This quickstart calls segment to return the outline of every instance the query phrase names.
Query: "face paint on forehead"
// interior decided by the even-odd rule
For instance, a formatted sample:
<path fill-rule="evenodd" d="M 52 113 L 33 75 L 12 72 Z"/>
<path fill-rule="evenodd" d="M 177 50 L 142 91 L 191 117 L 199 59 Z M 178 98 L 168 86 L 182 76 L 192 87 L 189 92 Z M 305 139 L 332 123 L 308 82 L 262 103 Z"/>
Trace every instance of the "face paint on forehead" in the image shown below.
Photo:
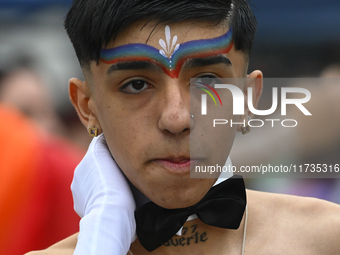
<path fill-rule="evenodd" d="M 232 47 L 233 42 L 232 39 L 232 28 L 222 36 L 210 39 L 205 39 L 189 41 L 182 44 L 176 44 L 177 40 L 177 36 L 171 37 L 170 26 L 165 26 L 165 39 L 167 40 L 160 39 L 159 43 L 162 49 L 158 49 L 149 45 L 138 43 L 124 45 L 109 49 L 102 49 L 100 59 L 103 63 L 112 64 L 123 62 L 146 61 L 156 64 L 161 67 L 164 72 L 172 78 L 178 78 L 181 69 L 186 60 L 192 58 L 204 58 L 215 55 L 228 53 Z"/>

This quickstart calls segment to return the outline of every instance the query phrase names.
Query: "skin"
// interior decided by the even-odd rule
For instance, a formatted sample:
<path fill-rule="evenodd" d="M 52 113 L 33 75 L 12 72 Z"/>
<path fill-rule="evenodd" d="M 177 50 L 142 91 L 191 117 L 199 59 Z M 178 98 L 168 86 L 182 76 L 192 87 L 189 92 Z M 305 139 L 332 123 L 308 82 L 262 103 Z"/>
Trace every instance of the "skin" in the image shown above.
<path fill-rule="evenodd" d="M 178 78 L 174 79 L 161 72 L 154 74 L 149 71 L 120 71 L 110 76 L 106 75 L 109 65 L 92 62 L 90 73 L 84 69 L 86 80 L 70 79 L 70 97 L 82 121 L 87 128 L 95 126 L 104 132 L 112 154 L 121 168 L 134 185 L 156 203 L 164 207 L 171 208 L 189 206 L 199 201 L 212 185 L 215 179 L 190 179 L 188 174 L 173 174 L 162 166 L 149 162 L 150 158 L 161 157 L 170 153 L 189 155 L 189 135 L 202 135 L 201 127 L 190 122 L 191 113 L 187 80 L 200 74 L 213 73 L 222 77 L 246 77 L 247 61 L 243 54 L 233 48 L 227 55 L 233 67 L 214 65 L 181 71 Z M 321 200 L 260 192 L 247 190 L 247 199 L 248 215 L 245 254 L 257 255 L 290 254 L 306 255 L 329 254 L 340 254 L 340 245 L 338 241 L 340 236 L 340 209 L 338 205 Z M 183 236 L 191 244 L 162 246 L 151 253 L 147 252 L 137 240 L 131 245 L 131 250 L 134 255 L 151 254 L 232 254 L 241 254 L 241 250 L 245 223 L 244 218 L 238 230 L 221 229 L 206 225 L 196 218 L 183 224 L 188 230 Z M 204 23 L 194 25 L 186 22 L 171 25 L 171 33 L 178 36 L 180 44 L 188 40 L 213 38 L 226 32 L 228 27 L 212 27 Z M 123 31 L 108 47 L 114 47 L 134 42 L 145 43 L 153 25 L 140 29 L 145 22 L 137 22 Z M 150 89 L 135 97 L 121 93 L 118 88 L 132 77 L 146 77 L 151 84 Z M 77 235 L 74 235 L 44 251 L 28 253 L 31 255 L 51 255 L 55 254 L 72 255 L 75 248 Z M 256 71 L 249 74 L 250 79 L 242 89 L 252 86 L 255 91 L 254 102 L 258 100 L 262 86 L 262 72 Z M 241 130 L 239 126 L 221 134 L 216 131 L 215 136 L 224 135 L 227 140 L 224 149 L 228 151 L 213 160 L 223 161 L 230 150 L 235 133 Z M 159 28 L 147 43 L 158 48 L 158 40 L 163 37 L 164 28 Z M 208 146 L 211 139 L 219 140 L 211 136 L 204 136 L 201 142 Z M 197 243 L 190 237 L 197 233 Z M 236 120 L 241 121 L 247 116 L 240 116 Z M 196 113 L 195 124 L 200 121 Z M 224 103 L 227 98 L 221 99 Z"/>
<path fill-rule="evenodd" d="M 247 190 L 248 214 L 247 231 L 245 245 L 245 255 L 284 255 L 288 254 L 293 255 L 329 255 L 340 254 L 340 246 L 339 242 L 340 232 L 340 212 L 339 205 L 312 198 L 306 198 L 286 195 L 265 193 Z M 131 250 L 134 255 L 157 254 L 167 255 L 174 254 L 213 254 L 222 255 L 226 254 L 235 255 L 241 254 L 242 241 L 243 237 L 244 220 L 238 230 L 228 230 L 216 228 L 205 225 L 197 219 L 193 221 L 187 222 L 183 226 L 189 228 L 188 232 L 183 237 L 191 236 L 192 225 L 197 225 L 196 231 L 200 233 L 206 232 L 205 241 L 196 243 L 191 238 L 190 245 L 171 247 L 162 246 L 151 253 L 144 250 L 137 240 L 131 245 Z M 71 236 L 43 251 L 33 252 L 28 253 L 28 255 L 72 255 L 76 246 L 77 240 L 77 234 Z"/>
<path fill-rule="evenodd" d="M 120 70 L 107 73 L 111 65 L 102 62 L 90 64 L 90 73 L 85 74 L 85 81 L 70 79 L 70 97 L 83 123 L 87 128 L 95 126 L 104 132 L 109 148 L 117 163 L 130 181 L 150 199 L 160 206 L 167 208 L 177 208 L 190 206 L 198 202 L 207 192 L 216 180 L 217 176 L 209 179 L 189 179 L 189 171 L 178 171 L 174 173 L 166 164 L 163 159 L 168 159 L 186 160 L 190 158 L 194 159 L 196 164 L 211 164 L 215 162 L 223 165 L 231 148 L 237 127 L 229 128 L 227 132 L 223 131 L 225 139 L 221 139 L 222 131 L 201 138 L 194 151 L 190 151 L 190 136 L 201 136 L 205 130 L 205 126 L 193 125 L 190 118 L 191 113 L 190 106 L 190 78 L 206 75 L 213 75 L 223 78 L 245 77 L 247 64 L 244 54 L 233 47 L 226 55 L 232 65 L 222 63 L 200 67 L 182 68 L 178 78 L 172 78 L 160 70 Z M 160 50 L 159 39 L 164 37 L 164 27 L 157 28 L 151 37 L 147 40 L 155 25 L 150 23 L 143 28 L 146 21 L 139 21 L 126 28 L 107 48 L 112 48 L 133 43 L 146 43 Z M 216 38 L 226 33 L 230 29 L 225 26 L 219 26 L 214 29 L 208 23 L 193 24 L 189 22 L 182 22 L 171 25 L 171 33 L 178 36 L 178 44 L 194 40 Z M 259 70 L 249 74 L 250 81 L 242 87 L 243 91 L 250 85 L 254 90 L 254 103 L 258 101 L 262 87 L 262 74 Z M 127 94 L 122 92 L 122 87 L 133 79 L 143 79 L 148 83 L 141 94 Z M 229 98 L 224 98 L 227 110 L 226 115 L 232 118 L 231 109 L 231 99 L 229 94 Z M 218 154 L 213 153 L 213 143 L 222 152 Z M 235 120 L 245 119 L 247 115 L 234 117 Z M 197 110 L 195 124 L 201 120 Z M 131 85 L 123 91 L 131 93 Z"/>

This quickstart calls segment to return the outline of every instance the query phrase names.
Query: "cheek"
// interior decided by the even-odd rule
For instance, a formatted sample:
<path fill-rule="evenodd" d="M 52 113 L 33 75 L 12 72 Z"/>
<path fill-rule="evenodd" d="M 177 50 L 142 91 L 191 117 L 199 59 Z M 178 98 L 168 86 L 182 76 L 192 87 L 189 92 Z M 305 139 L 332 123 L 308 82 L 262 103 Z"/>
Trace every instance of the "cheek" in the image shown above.
<path fill-rule="evenodd" d="M 214 148 L 215 154 L 219 156 L 218 161 L 224 164 L 229 154 L 236 134 L 237 128 L 237 122 L 239 122 L 239 117 L 234 115 L 233 114 L 233 110 L 232 99 L 229 95 L 228 99 L 223 101 L 224 103 L 220 111 L 223 111 L 223 119 L 225 119 L 226 124 L 219 125 L 215 124 L 214 130 L 215 136 L 215 144 Z M 220 116 L 222 115 L 217 115 Z"/>
<path fill-rule="evenodd" d="M 132 112 L 117 102 L 120 102 L 112 97 L 110 100 L 102 100 L 98 105 L 98 114 L 99 122 L 103 131 L 111 152 L 113 156 L 122 168 L 122 164 L 129 164 L 129 168 L 133 167 L 138 168 L 140 163 L 139 161 L 146 157 L 147 148 L 149 147 L 151 142 L 150 135 L 152 129 L 151 124 L 150 116 L 148 116 L 147 111 L 141 110 Z"/>
<path fill-rule="evenodd" d="M 115 157 L 119 157 L 119 154 L 126 155 L 133 154 L 136 149 L 138 152 L 138 148 L 141 144 L 140 140 L 143 136 L 143 130 L 140 129 L 141 124 L 138 120 L 134 120 L 134 118 L 127 118 L 118 111 L 118 108 L 113 111 L 106 111 L 104 116 L 101 118 L 100 123 L 106 139 L 109 145 L 111 150 L 114 154 Z"/>
<path fill-rule="evenodd" d="M 227 97 L 221 97 L 223 102 L 223 106 L 220 105 L 208 104 L 208 110 L 207 115 L 202 116 L 199 112 L 195 116 L 195 127 L 190 136 L 190 151 L 193 158 L 202 156 L 208 158 L 203 164 L 207 166 L 212 165 L 224 165 L 233 143 L 237 127 L 234 123 L 238 121 L 238 116 L 233 117 L 232 110 L 232 100 L 231 95 Z M 232 128 L 231 126 L 231 122 L 233 122 Z"/>

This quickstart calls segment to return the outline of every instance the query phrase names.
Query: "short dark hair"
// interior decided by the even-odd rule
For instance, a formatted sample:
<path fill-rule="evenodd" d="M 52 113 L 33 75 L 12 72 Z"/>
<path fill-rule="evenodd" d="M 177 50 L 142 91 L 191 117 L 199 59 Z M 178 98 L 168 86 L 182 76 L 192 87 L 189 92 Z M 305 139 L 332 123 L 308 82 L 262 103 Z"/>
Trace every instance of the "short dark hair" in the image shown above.
<path fill-rule="evenodd" d="M 117 37 L 118 33 L 133 22 L 141 19 L 156 20 L 160 23 L 172 23 L 189 20 L 209 21 L 216 25 L 228 19 L 229 26 L 233 29 L 233 39 L 236 50 L 240 50 L 249 55 L 251 51 L 253 41 L 256 31 L 257 24 L 256 19 L 249 5 L 247 0 L 184 0 L 178 1 L 166 0 L 74 0 L 72 6 L 65 19 L 65 27 L 68 35 L 72 43 L 81 66 L 86 66 L 91 61 L 99 61 L 101 49 L 107 46 L 109 42 Z"/>

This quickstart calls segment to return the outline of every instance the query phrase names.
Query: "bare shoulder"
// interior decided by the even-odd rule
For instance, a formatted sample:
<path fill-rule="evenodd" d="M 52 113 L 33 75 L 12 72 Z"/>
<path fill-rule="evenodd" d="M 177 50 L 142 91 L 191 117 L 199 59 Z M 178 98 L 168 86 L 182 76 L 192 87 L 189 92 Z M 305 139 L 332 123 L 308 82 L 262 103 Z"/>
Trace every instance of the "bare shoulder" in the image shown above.
<path fill-rule="evenodd" d="M 270 193 L 253 191 L 247 190 L 249 213 L 253 212 L 253 228 L 256 229 L 256 224 L 261 223 L 264 227 L 262 231 L 272 237 L 276 236 L 284 242 L 296 243 L 297 249 L 300 247 L 307 247 L 312 250 L 317 254 L 340 254 L 340 245 L 339 241 L 340 235 L 340 205 L 314 198 L 303 197 Z"/>
<path fill-rule="evenodd" d="M 55 244 L 44 250 L 38 251 L 33 251 L 26 254 L 27 255 L 73 255 L 77 243 L 77 239 L 78 233 L 75 234 Z"/>

